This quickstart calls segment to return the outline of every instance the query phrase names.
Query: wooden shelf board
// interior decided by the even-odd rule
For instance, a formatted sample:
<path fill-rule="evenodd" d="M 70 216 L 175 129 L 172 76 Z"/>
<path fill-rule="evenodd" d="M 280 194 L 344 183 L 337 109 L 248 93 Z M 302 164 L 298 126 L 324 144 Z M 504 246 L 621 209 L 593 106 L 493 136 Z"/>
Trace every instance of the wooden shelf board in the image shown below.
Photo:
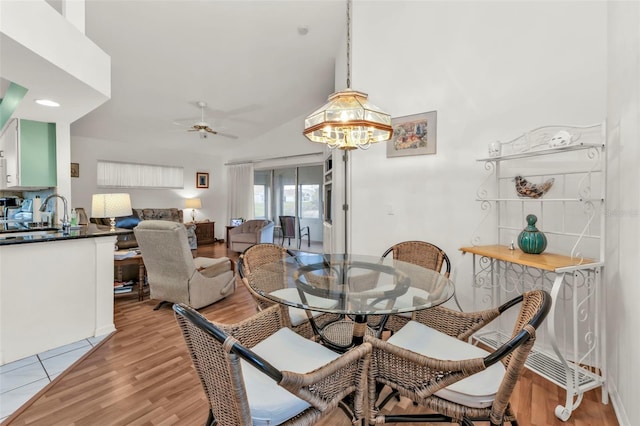
<path fill-rule="evenodd" d="M 594 260 L 585 258 L 580 259 L 558 254 L 545 252 L 540 254 L 527 254 L 517 248 L 512 251 L 508 246 L 500 245 L 485 245 L 483 246 L 473 246 L 459 248 L 464 253 L 470 253 L 478 255 L 508 262 L 532 267 L 553 272 L 560 268 L 571 267 L 596 263 Z"/>

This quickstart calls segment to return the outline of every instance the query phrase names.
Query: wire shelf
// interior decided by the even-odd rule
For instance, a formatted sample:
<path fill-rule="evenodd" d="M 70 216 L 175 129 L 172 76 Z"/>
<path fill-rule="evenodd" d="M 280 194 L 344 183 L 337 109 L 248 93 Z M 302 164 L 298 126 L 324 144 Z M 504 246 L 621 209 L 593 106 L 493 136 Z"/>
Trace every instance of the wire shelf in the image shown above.
<path fill-rule="evenodd" d="M 570 361 L 566 361 L 571 368 L 567 371 L 564 365 L 554 356 L 538 350 L 534 348 L 531 352 L 525 364 L 527 368 L 545 378 L 566 390 L 567 388 L 567 373 L 571 374 L 570 380 L 573 382 L 574 374 L 578 374 L 578 391 L 573 394 L 584 392 L 599 387 L 604 381 L 601 377 L 577 365 Z M 507 335 L 498 331 L 494 331 L 483 335 L 474 336 L 473 339 L 495 349 L 510 339 Z"/>

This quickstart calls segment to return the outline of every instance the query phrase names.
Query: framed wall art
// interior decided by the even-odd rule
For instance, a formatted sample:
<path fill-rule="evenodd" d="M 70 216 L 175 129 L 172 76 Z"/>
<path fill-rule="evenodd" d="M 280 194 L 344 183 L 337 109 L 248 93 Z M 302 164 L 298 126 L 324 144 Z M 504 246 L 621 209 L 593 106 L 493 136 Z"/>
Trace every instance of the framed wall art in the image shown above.
<path fill-rule="evenodd" d="M 196 188 L 209 188 L 209 173 L 199 172 L 197 172 L 196 177 Z"/>
<path fill-rule="evenodd" d="M 72 161 L 70 168 L 71 173 L 71 177 L 79 178 L 79 163 L 73 163 Z"/>
<path fill-rule="evenodd" d="M 419 155 L 436 154 L 437 120 L 437 111 L 432 111 L 396 118 L 392 118 L 393 136 L 387 143 L 387 158 L 394 157 Z"/>

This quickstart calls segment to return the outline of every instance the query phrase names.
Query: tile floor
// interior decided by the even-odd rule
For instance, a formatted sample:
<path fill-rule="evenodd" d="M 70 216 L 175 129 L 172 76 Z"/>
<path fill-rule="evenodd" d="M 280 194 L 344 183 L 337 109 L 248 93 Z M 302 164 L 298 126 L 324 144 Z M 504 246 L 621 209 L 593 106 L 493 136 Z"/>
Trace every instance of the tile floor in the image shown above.
<path fill-rule="evenodd" d="M 11 414 L 49 383 L 107 336 L 107 335 L 89 338 L 76 342 L 0 366 L 0 422 L 4 421 Z"/>

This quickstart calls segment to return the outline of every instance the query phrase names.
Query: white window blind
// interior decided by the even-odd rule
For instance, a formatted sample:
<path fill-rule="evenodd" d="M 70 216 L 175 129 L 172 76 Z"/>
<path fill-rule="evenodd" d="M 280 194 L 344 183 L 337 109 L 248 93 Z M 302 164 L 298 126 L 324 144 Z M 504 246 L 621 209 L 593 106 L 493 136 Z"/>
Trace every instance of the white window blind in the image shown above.
<path fill-rule="evenodd" d="M 98 187 L 139 188 L 184 188 L 184 168 L 182 167 L 159 165 L 113 162 L 98 160 L 97 165 L 97 183 Z"/>

